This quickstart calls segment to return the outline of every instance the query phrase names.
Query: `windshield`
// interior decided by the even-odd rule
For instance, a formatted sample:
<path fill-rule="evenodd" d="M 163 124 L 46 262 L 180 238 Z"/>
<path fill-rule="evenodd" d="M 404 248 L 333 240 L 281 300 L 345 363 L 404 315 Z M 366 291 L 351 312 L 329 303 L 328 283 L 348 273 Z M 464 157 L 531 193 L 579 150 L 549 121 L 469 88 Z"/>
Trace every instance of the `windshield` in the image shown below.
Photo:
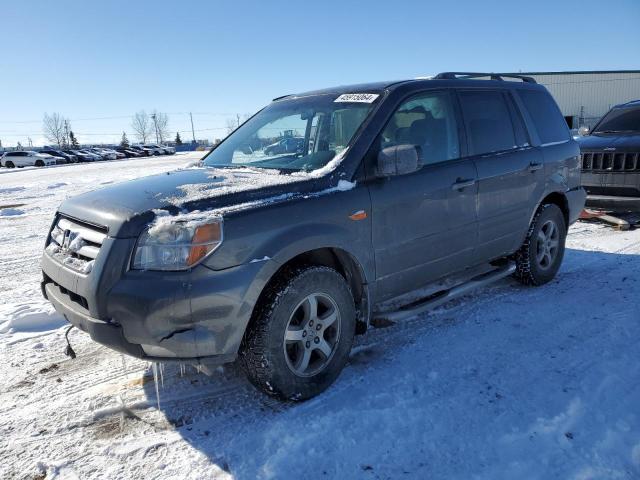
<path fill-rule="evenodd" d="M 593 133 L 598 133 L 632 131 L 640 132 L 640 108 L 616 108 L 607 113 L 595 128 Z"/>
<path fill-rule="evenodd" d="M 346 149 L 357 131 L 369 114 L 378 97 L 377 94 L 344 95 L 326 94 L 274 102 L 250 119 L 207 155 L 204 160 L 205 166 L 246 166 L 289 171 L 311 171 L 323 167 L 335 157 Z"/>

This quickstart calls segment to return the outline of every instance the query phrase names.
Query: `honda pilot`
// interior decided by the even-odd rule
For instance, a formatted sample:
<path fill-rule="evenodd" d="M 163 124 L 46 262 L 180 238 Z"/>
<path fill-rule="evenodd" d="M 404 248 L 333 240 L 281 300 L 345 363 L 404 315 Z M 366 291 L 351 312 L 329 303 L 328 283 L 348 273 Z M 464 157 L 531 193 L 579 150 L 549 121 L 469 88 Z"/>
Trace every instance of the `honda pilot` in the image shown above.
<path fill-rule="evenodd" d="M 431 78 L 346 86 L 279 97 L 253 116 L 203 158 L 200 165 L 113 185 L 63 201 L 55 215 L 42 258 L 42 293 L 68 321 L 100 343 L 125 354 L 152 361 L 175 361 L 211 365 L 238 361 L 253 384 L 266 393 L 284 399 L 303 400 L 322 392 L 335 380 L 347 362 L 355 334 L 364 334 L 374 319 L 402 320 L 482 285 L 510 275 L 525 285 L 542 285 L 553 279 L 563 260 L 567 230 L 583 208 L 586 194 L 580 185 L 579 149 L 549 91 L 530 78 L 495 74 L 443 73 Z M 292 137 L 301 139 L 295 150 L 264 151 L 277 142 Z"/>

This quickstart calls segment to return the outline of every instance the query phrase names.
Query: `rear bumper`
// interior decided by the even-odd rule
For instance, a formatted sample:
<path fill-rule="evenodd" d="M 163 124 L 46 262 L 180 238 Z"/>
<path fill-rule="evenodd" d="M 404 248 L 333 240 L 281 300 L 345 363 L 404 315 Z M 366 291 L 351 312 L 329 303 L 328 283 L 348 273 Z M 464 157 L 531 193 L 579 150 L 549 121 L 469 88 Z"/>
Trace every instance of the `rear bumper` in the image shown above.
<path fill-rule="evenodd" d="M 576 188 L 566 192 L 566 196 L 568 204 L 569 210 L 569 224 L 573 224 L 579 218 L 580 214 L 584 208 L 587 195 L 585 190 L 581 187 Z"/>
<path fill-rule="evenodd" d="M 587 195 L 586 206 L 590 207 L 623 211 L 640 211 L 640 197 L 627 197 L 603 195 Z"/>

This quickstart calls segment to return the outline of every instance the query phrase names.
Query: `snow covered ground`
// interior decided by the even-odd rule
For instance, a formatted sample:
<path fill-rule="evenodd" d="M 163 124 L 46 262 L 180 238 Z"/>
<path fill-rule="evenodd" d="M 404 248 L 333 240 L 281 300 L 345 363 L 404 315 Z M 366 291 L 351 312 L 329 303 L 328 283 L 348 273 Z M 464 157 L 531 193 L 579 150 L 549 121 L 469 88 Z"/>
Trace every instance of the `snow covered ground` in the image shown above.
<path fill-rule="evenodd" d="M 447 305 L 423 317 L 371 331 L 357 341 L 349 364 L 333 388 L 305 404 L 282 404 L 257 393 L 231 365 L 208 377 L 191 368 L 166 364 L 156 385 L 149 364 L 122 356 L 91 342 L 85 334 L 75 331 L 70 336 L 79 358 L 73 361 L 64 356 L 64 322 L 41 297 L 39 289 L 39 257 L 55 207 L 66 197 L 104 185 L 182 166 L 199 154 L 41 169 L 2 171 L 0 184 L 0 478 L 155 478 L 252 478 L 607 479 L 640 479 L 640 230 L 620 233 L 599 225 L 579 223 L 571 228 L 565 262 L 556 280 L 542 288 L 524 288 L 510 279 Z"/>

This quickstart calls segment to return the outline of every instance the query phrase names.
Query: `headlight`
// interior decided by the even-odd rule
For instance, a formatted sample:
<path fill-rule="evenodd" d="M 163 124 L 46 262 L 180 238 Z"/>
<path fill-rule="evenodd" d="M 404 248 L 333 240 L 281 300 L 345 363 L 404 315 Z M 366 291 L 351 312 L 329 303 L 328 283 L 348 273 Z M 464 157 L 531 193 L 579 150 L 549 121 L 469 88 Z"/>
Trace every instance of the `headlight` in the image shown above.
<path fill-rule="evenodd" d="M 132 267 L 138 270 L 151 270 L 174 271 L 185 270 L 195 265 L 219 247 L 223 239 L 223 226 L 222 217 L 202 223 L 186 222 L 163 222 L 150 226 L 140 235 L 137 244 Z"/>

